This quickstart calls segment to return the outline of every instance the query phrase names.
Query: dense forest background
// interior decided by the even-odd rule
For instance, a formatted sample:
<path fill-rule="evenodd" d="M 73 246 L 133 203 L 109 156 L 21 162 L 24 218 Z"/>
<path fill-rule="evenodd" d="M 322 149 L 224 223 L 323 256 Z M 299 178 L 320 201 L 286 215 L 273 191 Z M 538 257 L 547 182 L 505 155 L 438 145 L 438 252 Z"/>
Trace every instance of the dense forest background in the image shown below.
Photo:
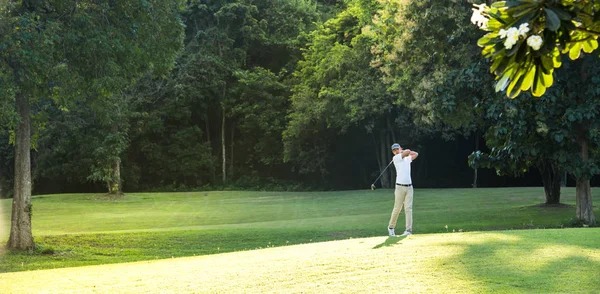
<path fill-rule="evenodd" d="M 494 109 L 511 109 L 505 97 L 493 91 L 493 79 L 476 43 L 481 34 L 470 22 L 471 6 L 463 1 L 279 0 L 190 0 L 180 12 L 186 34 L 173 69 L 166 73 L 149 72 L 131 83 L 126 89 L 108 97 L 82 94 L 67 105 L 51 99 L 32 100 L 32 169 L 34 194 L 107 191 L 107 184 L 118 182 L 123 191 L 176 191 L 212 189 L 324 190 L 367 189 L 391 159 L 390 145 L 396 142 L 421 154 L 413 164 L 413 182 L 417 188 L 542 186 L 542 179 L 534 164 L 500 176 L 495 169 L 471 168 L 468 156 L 478 150 L 490 152 L 498 122 L 489 118 Z M 13 184 L 14 153 L 12 144 L 0 144 L 0 188 L 2 196 L 11 196 Z M 4 124 L 0 136 L 0 142 L 13 142 L 14 133 L 9 124 Z M 376 185 L 390 188 L 394 171 L 391 167 Z M 574 181 L 565 176 L 568 186 Z"/>

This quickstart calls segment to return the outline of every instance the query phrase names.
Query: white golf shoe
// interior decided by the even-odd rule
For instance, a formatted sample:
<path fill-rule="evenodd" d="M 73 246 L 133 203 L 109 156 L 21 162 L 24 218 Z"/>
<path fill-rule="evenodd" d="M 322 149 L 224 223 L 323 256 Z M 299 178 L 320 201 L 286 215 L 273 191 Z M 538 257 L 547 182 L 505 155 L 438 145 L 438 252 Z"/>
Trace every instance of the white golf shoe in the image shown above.
<path fill-rule="evenodd" d="M 389 236 L 395 236 L 395 233 L 394 228 L 389 228 L 388 226 L 388 230 Z"/>
<path fill-rule="evenodd" d="M 413 234 L 409 231 L 405 231 L 401 236 L 407 236 Z"/>

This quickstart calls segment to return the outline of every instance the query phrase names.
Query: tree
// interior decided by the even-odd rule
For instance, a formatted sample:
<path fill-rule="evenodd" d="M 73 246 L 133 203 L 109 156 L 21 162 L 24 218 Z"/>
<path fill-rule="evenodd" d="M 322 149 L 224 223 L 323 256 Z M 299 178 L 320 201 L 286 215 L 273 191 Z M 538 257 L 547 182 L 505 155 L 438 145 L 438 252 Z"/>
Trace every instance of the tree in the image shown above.
<path fill-rule="evenodd" d="M 479 39 L 478 43 L 483 49 L 482 54 L 493 61 L 489 69 L 497 77 L 496 91 L 507 91 L 507 95 L 513 98 L 517 96 L 523 91 L 530 90 L 534 97 L 542 96 L 548 87 L 552 86 L 554 80 L 553 75 L 554 70 L 562 65 L 560 54 L 568 54 L 569 58 L 574 60 L 580 57 L 582 52 L 590 53 L 598 48 L 598 43 L 597 39 L 600 34 L 600 21 L 597 13 L 599 4 L 595 1 L 572 1 L 568 0 L 548 1 L 522 0 L 497 1 L 489 7 L 484 4 L 474 6 L 472 21 L 488 34 Z"/>
<path fill-rule="evenodd" d="M 528 96 L 524 95 L 510 100 L 497 96 L 484 100 L 478 107 L 483 109 L 489 126 L 485 134 L 486 144 L 492 149 L 488 154 L 477 150 L 469 158 L 469 164 L 473 167 L 494 168 L 499 175 L 523 175 L 528 169 L 535 167 L 540 171 L 546 197 L 545 204 L 550 205 L 560 203 L 560 188 L 562 171 L 566 170 L 559 160 L 566 158 L 568 147 L 567 140 L 556 141 L 552 136 L 548 136 L 546 116 L 548 121 L 557 120 L 562 114 L 557 106 L 557 97 L 544 97 L 539 100 L 531 100 Z"/>
<path fill-rule="evenodd" d="M 448 140 L 452 140 L 461 136 L 473 136 L 475 141 L 474 148 L 478 149 L 480 131 L 486 125 L 479 107 L 475 107 L 483 100 L 494 95 L 493 91 L 480 85 L 491 82 L 490 76 L 485 74 L 487 65 L 483 58 L 476 54 L 478 49 L 473 43 L 478 37 L 478 31 L 465 20 L 471 11 L 460 1 L 447 0 L 443 1 L 384 1 L 374 17 L 368 31 L 375 41 L 372 50 L 374 54 L 372 65 L 381 71 L 388 90 L 394 95 L 395 103 L 405 106 L 414 114 L 415 124 Z M 473 176 L 473 187 L 477 187 L 477 168 Z"/>
<path fill-rule="evenodd" d="M 373 57 L 371 50 L 373 39 L 364 29 L 371 21 L 371 14 L 377 6 L 375 1 L 354 1 L 347 8 L 312 32 L 305 51 L 292 80 L 292 103 L 288 126 L 284 133 L 285 160 L 294 163 L 302 173 L 317 173 L 321 179 L 330 173 L 335 160 L 332 146 L 341 143 L 345 134 L 352 134 L 354 143 L 341 149 L 338 153 L 347 151 L 351 154 L 362 148 L 368 147 L 380 170 L 368 178 L 374 178 L 387 166 L 391 159 L 390 145 L 402 134 L 407 139 L 403 144 L 415 143 L 418 132 L 412 125 L 411 116 L 404 109 L 393 104 L 393 97 L 386 89 L 381 72 L 370 66 Z M 382 186 L 391 188 L 390 171 L 382 176 Z"/>
<path fill-rule="evenodd" d="M 186 48 L 176 72 L 176 88 L 178 96 L 187 99 L 196 97 L 203 109 L 205 135 L 220 158 L 221 166 L 221 183 L 227 184 L 232 182 L 231 174 L 236 156 L 234 156 L 236 133 L 241 135 L 243 121 L 238 120 L 235 105 L 243 105 L 248 97 L 242 97 L 244 84 L 239 82 L 246 72 L 265 73 L 260 68 L 276 73 L 283 71 L 277 75 L 280 81 L 285 77 L 284 70 L 293 69 L 293 61 L 298 50 L 296 37 L 311 26 L 318 16 L 316 8 L 312 1 L 302 0 L 265 0 L 257 1 L 235 0 L 225 0 L 208 3 L 192 1 L 184 14 L 187 26 Z M 283 116 L 287 110 L 287 104 L 275 103 L 282 108 L 274 109 Z M 269 132 L 264 135 L 279 137 Z"/>
<path fill-rule="evenodd" d="M 596 16 L 598 3 L 594 1 L 540 1 L 503 1 L 494 3 L 491 7 L 479 5 L 474 10 L 472 20 L 489 33 L 479 40 L 478 44 L 483 47 L 483 55 L 492 59 L 491 71 L 497 76 L 496 91 L 507 91 L 508 97 L 515 97 L 523 91 L 530 90 L 535 97 L 543 96 L 554 81 L 553 72 L 563 64 L 561 54 L 568 55 L 572 61 L 583 56 L 580 52 L 591 53 L 598 47 L 597 37 L 600 23 Z M 577 165 L 573 166 L 572 174 L 577 178 L 576 196 L 577 202 L 576 218 L 585 224 L 595 224 L 589 178 L 597 172 L 594 160 L 589 157 L 595 136 L 594 120 L 596 111 L 594 100 L 597 94 L 585 84 L 581 85 L 581 79 L 588 82 L 593 81 L 586 65 L 581 65 L 580 70 L 570 74 L 578 79 L 565 78 L 567 85 L 563 88 L 569 90 L 562 93 L 561 97 L 572 99 L 567 109 L 566 118 L 570 123 L 568 130 L 572 133 L 561 133 L 554 135 L 561 139 L 571 134 L 578 147 Z"/>
<path fill-rule="evenodd" d="M 84 95 L 105 97 L 114 95 L 127 86 L 140 74 L 150 70 L 159 72 L 170 68 L 181 45 L 183 28 L 177 14 L 181 4 L 175 1 L 89 1 L 68 2 L 55 0 L 41 1 L 23 0 L 7 2 L 0 12 L 3 20 L 0 25 L 0 75 L 3 79 L 1 92 L 10 94 L 6 99 L 14 101 L 18 121 L 15 125 L 15 183 L 10 236 L 7 246 L 12 249 L 29 249 L 34 246 L 31 230 L 31 170 L 30 155 L 31 137 L 30 104 L 42 99 L 53 99 L 57 104 L 66 106 L 76 97 Z"/>
<path fill-rule="evenodd" d="M 598 74 L 599 59 L 587 56 L 575 62 L 565 62 L 562 69 L 557 70 L 559 77 L 555 86 L 539 99 L 532 99 L 528 96 L 522 95 L 512 100 L 504 100 L 495 104 L 497 111 L 492 110 L 489 117 L 497 125 L 488 132 L 489 143 L 493 148 L 489 157 L 484 154 L 473 154 L 470 160 L 479 161 L 484 165 L 493 166 L 499 170 L 514 168 L 524 169 L 533 164 L 543 164 L 546 169 L 566 171 L 576 179 L 576 219 L 585 225 L 592 225 L 596 223 L 591 199 L 590 178 L 600 172 L 598 153 L 598 139 L 599 133 L 598 116 L 600 112 L 600 105 L 598 88 L 600 80 L 594 77 Z M 549 176 L 542 170 L 542 176 L 552 181 L 552 189 L 560 189 L 560 171 Z"/>
<path fill-rule="evenodd" d="M 50 181 L 59 183 L 65 179 L 64 185 L 74 185 L 78 183 L 97 182 L 104 184 L 106 193 L 115 194 L 122 192 L 120 172 L 121 156 L 128 143 L 127 133 L 128 123 L 128 101 L 119 96 L 110 96 L 76 101 L 68 111 L 59 109 L 55 104 L 47 101 L 41 101 L 34 106 L 34 110 L 49 117 L 44 123 L 44 127 L 39 133 L 37 156 L 33 173 L 34 178 L 42 180 L 46 182 Z"/>

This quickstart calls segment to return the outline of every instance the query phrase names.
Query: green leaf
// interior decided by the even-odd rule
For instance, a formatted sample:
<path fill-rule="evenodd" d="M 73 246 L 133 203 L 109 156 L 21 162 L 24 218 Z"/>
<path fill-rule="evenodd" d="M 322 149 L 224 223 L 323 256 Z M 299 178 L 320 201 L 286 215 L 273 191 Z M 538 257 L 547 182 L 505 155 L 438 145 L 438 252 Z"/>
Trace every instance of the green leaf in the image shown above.
<path fill-rule="evenodd" d="M 489 33 L 480 38 L 477 43 L 478 46 L 483 47 L 488 45 L 492 45 L 501 42 L 501 41 L 498 37 L 497 39 L 497 34 L 493 34 Z"/>
<path fill-rule="evenodd" d="M 546 88 L 543 83 L 543 74 L 542 65 L 537 63 L 536 68 L 535 75 L 532 90 L 531 88 L 531 93 L 536 97 L 540 97 L 545 93 L 546 89 Z"/>
<path fill-rule="evenodd" d="M 523 91 L 527 90 L 532 87 L 535 76 L 536 71 L 536 67 L 533 63 L 528 67 L 527 72 L 524 77 L 521 86 L 521 90 Z"/>
<path fill-rule="evenodd" d="M 569 51 L 569 57 L 571 60 L 575 60 L 579 58 L 581 53 L 582 44 L 583 43 L 579 42 L 573 45 Z"/>
<path fill-rule="evenodd" d="M 594 51 L 594 50 L 598 48 L 598 41 L 593 39 L 592 40 L 588 40 L 584 42 L 583 43 L 583 51 L 586 53 L 590 53 Z"/>
<path fill-rule="evenodd" d="M 553 31 L 557 31 L 560 27 L 560 20 L 557 14 L 553 11 L 549 9 L 545 8 L 544 10 L 546 13 L 546 24 L 547 28 Z"/>
<path fill-rule="evenodd" d="M 564 138 L 565 137 L 561 134 L 559 133 L 554 135 L 554 139 L 555 141 L 561 143 Z"/>
<path fill-rule="evenodd" d="M 496 83 L 495 90 L 497 92 L 503 91 L 507 84 L 508 84 L 508 80 L 511 74 L 505 73 L 500 80 Z"/>
<path fill-rule="evenodd" d="M 572 17 L 570 13 L 559 7 L 555 7 L 551 8 L 552 11 L 557 14 L 557 15 L 561 20 L 565 20 L 568 21 L 572 19 Z"/>
<path fill-rule="evenodd" d="M 519 49 L 523 43 L 522 41 L 517 41 L 517 45 L 516 43 L 511 49 L 507 50 L 506 56 L 509 57 L 513 56 Z"/>
<path fill-rule="evenodd" d="M 512 7 L 519 6 L 525 4 L 524 2 L 516 0 L 508 0 L 510 1 L 506 1 L 504 7 Z"/>
<path fill-rule="evenodd" d="M 501 8 L 505 7 L 506 3 L 506 1 L 497 1 L 499 2 L 495 2 L 491 4 L 491 7 L 494 8 Z"/>

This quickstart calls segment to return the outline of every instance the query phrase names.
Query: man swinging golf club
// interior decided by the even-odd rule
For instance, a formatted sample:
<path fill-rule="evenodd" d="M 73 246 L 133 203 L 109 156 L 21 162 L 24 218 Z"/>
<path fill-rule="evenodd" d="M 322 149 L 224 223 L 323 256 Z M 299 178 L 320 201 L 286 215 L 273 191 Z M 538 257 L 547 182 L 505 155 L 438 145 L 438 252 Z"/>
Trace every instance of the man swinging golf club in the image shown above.
<path fill-rule="evenodd" d="M 395 197 L 395 201 L 388 228 L 389 236 L 395 236 L 395 228 L 399 214 L 404 206 L 406 222 L 406 229 L 402 236 L 407 236 L 412 234 L 412 216 L 413 194 L 413 190 L 411 178 L 411 162 L 415 160 L 418 156 L 418 153 L 407 149 L 403 150 L 399 144 L 395 143 L 390 147 L 394 156 L 392 160 L 395 166 L 397 177 L 396 176 Z"/>

